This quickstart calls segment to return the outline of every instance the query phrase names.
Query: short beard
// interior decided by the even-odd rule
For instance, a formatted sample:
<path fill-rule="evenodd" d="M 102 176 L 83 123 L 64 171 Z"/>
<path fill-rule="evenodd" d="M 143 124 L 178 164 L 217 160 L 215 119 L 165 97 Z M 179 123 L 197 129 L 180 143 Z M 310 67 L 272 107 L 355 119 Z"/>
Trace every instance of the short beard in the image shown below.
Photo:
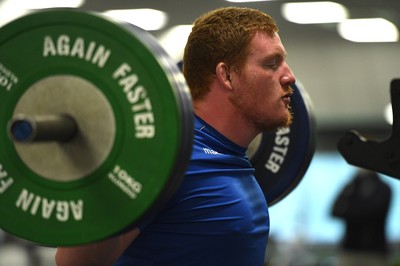
<path fill-rule="evenodd" d="M 293 115 L 290 104 L 287 105 L 288 115 L 285 117 L 280 117 L 279 119 L 275 117 L 269 118 L 264 117 L 257 113 L 253 112 L 243 112 L 243 110 L 250 109 L 249 104 L 243 101 L 242 100 L 240 95 L 232 95 L 229 99 L 232 104 L 237 107 L 238 110 L 241 110 L 241 115 L 245 117 L 247 121 L 251 121 L 252 125 L 260 132 L 264 132 L 275 131 L 280 128 L 285 128 L 289 127 L 292 123 L 293 119 Z"/>
<path fill-rule="evenodd" d="M 263 122 L 259 121 L 254 121 L 254 124 L 257 129 L 261 132 L 272 132 L 282 128 L 286 128 L 290 127 L 293 122 L 293 114 L 289 105 L 288 108 L 289 113 L 286 117 L 286 118 L 279 120 L 269 121 L 267 124 L 264 120 Z"/>

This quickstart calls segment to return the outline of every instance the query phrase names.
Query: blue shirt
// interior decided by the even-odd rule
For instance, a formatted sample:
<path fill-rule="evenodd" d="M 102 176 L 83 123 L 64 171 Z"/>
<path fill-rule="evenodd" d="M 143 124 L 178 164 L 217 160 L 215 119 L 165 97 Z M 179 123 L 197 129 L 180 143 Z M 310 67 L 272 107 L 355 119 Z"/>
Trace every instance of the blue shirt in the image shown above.
<path fill-rule="evenodd" d="M 218 265 L 235 265 L 252 266 L 263 265 L 269 230 L 269 218 L 266 200 L 254 176 L 254 169 L 248 159 L 245 148 L 241 147 L 229 140 L 196 116 L 195 123 L 195 135 L 192 156 L 184 179 L 176 193 L 167 205 L 149 224 L 140 227 L 141 233 L 120 258 L 115 265 L 186 265 L 203 265 L 207 266 Z"/>

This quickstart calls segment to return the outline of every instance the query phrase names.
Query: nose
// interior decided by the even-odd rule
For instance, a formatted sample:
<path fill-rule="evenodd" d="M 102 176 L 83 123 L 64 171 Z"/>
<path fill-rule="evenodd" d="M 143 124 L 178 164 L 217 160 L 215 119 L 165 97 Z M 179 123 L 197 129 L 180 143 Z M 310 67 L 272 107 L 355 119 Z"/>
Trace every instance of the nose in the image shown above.
<path fill-rule="evenodd" d="M 283 86 L 287 86 L 291 85 L 295 83 L 296 79 L 290 68 L 286 62 L 285 62 L 283 74 L 281 78 L 281 83 Z"/>

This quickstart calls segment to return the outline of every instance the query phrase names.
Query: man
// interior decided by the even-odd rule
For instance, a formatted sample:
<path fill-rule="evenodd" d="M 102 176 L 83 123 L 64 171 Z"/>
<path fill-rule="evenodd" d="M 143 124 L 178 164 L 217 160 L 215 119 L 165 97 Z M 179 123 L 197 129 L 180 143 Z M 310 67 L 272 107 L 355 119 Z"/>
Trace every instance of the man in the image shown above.
<path fill-rule="evenodd" d="M 263 265 L 269 229 L 269 218 L 266 200 L 253 175 L 254 170 L 249 162 L 246 152 L 247 146 L 261 132 L 289 126 L 292 119 L 290 108 L 291 85 L 296 81 L 286 62 L 286 51 L 280 40 L 275 22 L 269 15 L 253 9 L 231 7 L 214 10 L 197 19 L 188 40 L 183 59 L 183 72 L 192 93 L 195 117 L 195 137 L 192 157 L 184 181 L 174 196 L 162 211 L 137 228 L 122 235 L 97 243 L 79 247 L 59 248 L 56 255 L 58 265 L 246 265 Z"/>
<path fill-rule="evenodd" d="M 335 200 L 331 210 L 334 217 L 341 219 L 345 222 L 345 232 L 341 244 L 341 251 L 339 255 L 338 266 L 362 265 L 367 266 L 382 266 L 389 265 L 389 251 L 386 233 L 386 222 L 389 210 L 392 193 L 390 186 L 383 181 L 377 172 L 361 168 L 356 171 L 354 176 L 342 189 Z"/>

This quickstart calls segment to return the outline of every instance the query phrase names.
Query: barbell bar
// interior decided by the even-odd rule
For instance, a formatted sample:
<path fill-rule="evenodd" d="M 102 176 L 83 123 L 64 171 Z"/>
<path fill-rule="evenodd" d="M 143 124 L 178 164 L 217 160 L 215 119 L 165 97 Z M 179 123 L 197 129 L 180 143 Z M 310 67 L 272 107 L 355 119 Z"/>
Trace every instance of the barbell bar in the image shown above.
<path fill-rule="evenodd" d="M 44 245 L 78 245 L 97 241 L 117 234 L 140 223 L 143 219 L 159 211 L 180 185 L 190 158 L 193 138 L 193 109 L 189 91 L 180 69 L 149 33 L 135 26 L 115 21 L 99 14 L 67 9 L 35 11 L 0 28 L 0 144 L 0 211 L 1 215 L 0 228 L 19 237 Z M 256 177 L 265 194 L 268 204 L 272 205 L 285 197 L 298 185 L 310 163 L 314 150 L 314 120 L 309 99 L 301 84 L 295 84 L 292 100 L 294 123 L 289 129 L 262 134 L 250 145 L 248 153 L 255 169 Z"/>

